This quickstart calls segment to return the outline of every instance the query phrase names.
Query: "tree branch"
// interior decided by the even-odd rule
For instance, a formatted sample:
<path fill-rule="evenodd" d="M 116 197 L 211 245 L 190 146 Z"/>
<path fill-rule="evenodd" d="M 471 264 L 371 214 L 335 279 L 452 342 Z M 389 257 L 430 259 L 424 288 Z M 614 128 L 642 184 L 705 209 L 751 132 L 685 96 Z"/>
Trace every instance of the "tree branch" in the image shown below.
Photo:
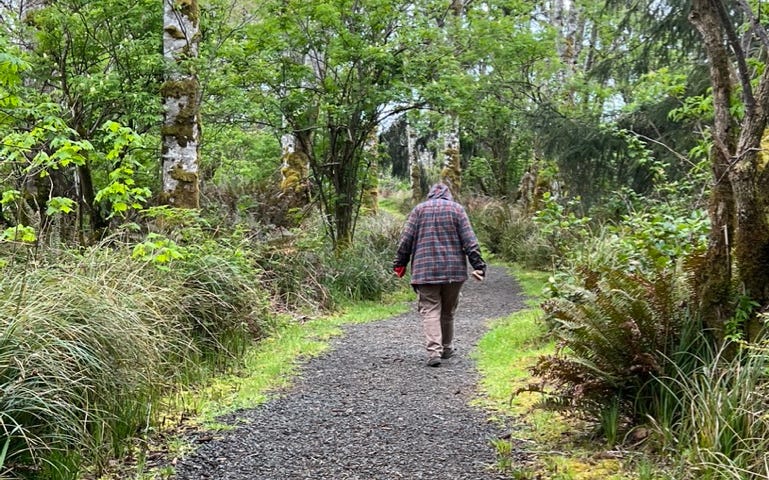
<path fill-rule="evenodd" d="M 713 0 L 722 28 L 726 31 L 727 40 L 734 54 L 739 73 L 739 77 L 743 92 L 743 100 L 745 104 L 746 112 L 745 117 L 750 116 L 755 110 L 755 101 L 750 80 L 751 77 L 746 62 L 746 57 L 743 50 L 731 20 L 725 7 L 722 0 Z"/>
<path fill-rule="evenodd" d="M 769 50 L 769 35 L 757 17 L 748 3 L 744 0 L 737 0 L 737 5 L 750 20 L 752 28 L 757 37 L 760 39 L 764 49 Z"/>

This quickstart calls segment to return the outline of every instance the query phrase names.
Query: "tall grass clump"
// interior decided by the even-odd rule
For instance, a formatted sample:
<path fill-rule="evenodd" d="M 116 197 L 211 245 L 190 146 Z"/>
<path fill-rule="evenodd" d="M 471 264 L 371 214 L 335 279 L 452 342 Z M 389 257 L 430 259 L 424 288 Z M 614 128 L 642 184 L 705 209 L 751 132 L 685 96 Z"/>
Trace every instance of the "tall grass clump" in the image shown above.
<path fill-rule="evenodd" d="M 711 347 L 711 342 L 701 334 L 692 348 L 678 354 L 679 358 L 671 358 L 669 371 L 655 379 L 650 387 L 659 391 L 658 400 L 649 413 L 665 449 L 677 456 L 681 454 L 690 478 L 748 480 L 769 478 L 769 461 L 766 453 L 769 448 L 769 418 L 766 413 L 769 406 L 769 384 L 767 377 L 769 362 L 769 347 L 765 344 L 757 346 L 729 345 L 717 350 Z"/>
<path fill-rule="evenodd" d="M 6 272 L 0 292 L 3 332 L 1 396 L 2 425 L 9 447 L 5 464 L 23 473 L 35 472 L 41 478 L 76 478 L 80 458 L 98 462 L 110 453 L 119 452 L 121 440 L 146 424 L 147 409 L 177 377 L 174 364 L 196 352 L 179 315 L 165 302 L 174 302 L 178 294 L 173 285 L 147 284 L 144 279 L 145 269 L 125 259 L 110 258 L 35 269 L 29 272 Z"/>
<path fill-rule="evenodd" d="M 184 261 L 179 263 L 182 285 L 178 307 L 186 319 L 192 322 L 191 327 L 197 345 L 208 359 L 225 365 L 241 358 L 253 339 L 262 337 L 269 326 L 271 317 L 269 296 L 267 290 L 262 288 L 259 272 L 255 270 L 248 259 L 230 250 L 226 256 L 219 252 L 203 252 L 199 255 L 191 255 Z"/>
<path fill-rule="evenodd" d="M 268 327 L 267 293 L 259 287 L 256 275 L 244 270 L 248 261 L 228 244 L 204 245 L 198 250 L 179 248 L 175 255 L 159 253 L 172 244 L 153 236 L 155 250 L 144 245 L 156 255 L 138 255 L 121 246 L 99 247 L 77 254 L 63 252 L 54 260 L 34 265 L 6 265 L 0 283 L 0 413 L 1 475 L 45 479 L 75 479 L 87 464 L 98 473 L 108 459 L 123 454 L 128 439 L 139 436 L 156 422 L 162 396 L 183 383 L 199 378 L 209 369 L 233 364 L 244 351 L 244 345 Z"/>
<path fill-rule="evenodd" d="M 377 215 L 365 217 L 359 220 L 357 240 L 348 250 L 329 256 L 328 261 L 330 268 L 328 275 L 328 283 L 332 297 L 339 303 L 353 301 L 380 300 L 384 294 L 397 288 L 398 283 L 392 272 L 392 263 L 403 225 L 402 222 L 387 214 L 383 213 Z"/>

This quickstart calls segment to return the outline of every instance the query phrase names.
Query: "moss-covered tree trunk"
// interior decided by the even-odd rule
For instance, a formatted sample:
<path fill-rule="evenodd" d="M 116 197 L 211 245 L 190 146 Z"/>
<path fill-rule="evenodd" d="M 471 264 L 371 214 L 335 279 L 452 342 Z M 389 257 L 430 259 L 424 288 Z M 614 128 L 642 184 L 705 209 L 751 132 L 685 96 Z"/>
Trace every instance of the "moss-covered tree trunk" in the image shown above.
<path fill-rule="evenodd" d="M 760 149 L 762 136 L 767 124 L 767 112 L 769 112 L 769 74 L 765 71 L 756 93 L 757 106 L 754 115 L 744 118 L 736 153 L 737 160 L 729 172 L 729 179 L 733 189 L 735 202 L 734 208 L 736 216 L 733 253 L 739 278 L 738 287 L 741 293 L 754 301 L 763 308 L 769 306 L 769 220 L 767 208 L 767 190 L 761 189 L 765 166 L 759 163 L 760 157 L 758 153 Z M 756 339 L 762 323 L 756 316 L 752 316 L 746 328 L 748 339 Z"/>
<path fill-rule="evenodd" d="M 305 143 L 296 135 L 292 133 L 286 133 L 281 138 L 282 155 L 281 170 L 281 188 L 282 194 L 291 208 L 298 207 L 307 203 L 308 195 L 309 161 L 309 156 L 304 147 Z"/>
<path fill-rule="evenodd" d="M 763 187 L 765 174 L 758 155 L 769 109 L 769 69 L 764 69 L 754 95 L 752 85 L 754 81 L 748 69 L 745 56 L 725 5 L 718 0 L 693 0 L 689 19 L 701 35 L 710 64 L 710 74 L 713 91 L 715 114 L 712 136 L 713 140 L 712 168 L 714 179 L 709 210 L 711 225 L 710 239 L 706 256 L 698 274 L 698 289 L 701 311 L 705 323 L 722 339 L 725 322 L 733 316 L 735 310 L 734 293 L 740 293 L 765 308 L 769 302 L 769 225 L 767 221 L 767 193 Z M 740 81 L 745 112 L 740 125 L 732 113 L 731 97 L 734 91 L 733 78 Z M 745 327 L 749 339 L 754 337 L 758 329 L 758 323 L 755 317 Z"/>
<path fill-rule="evenodd" d="M 440 177 L 442 182 L 449 186 L 454 196 L 458 197 L 461 190 L 461 162 L 460 149 L 459 126 L 459 118 L 454 114 L 449 115 L 449 127 L 444 135 L 443 152 L 444 157 L 442 169 Z"/>
<path fill-rule="evenodd" d="M 376 214 L 378 211 L 378 173 L 379 155 L 378 151 L 379 145 L 379 141 L 376 130 L 372 130 L 369 135 L 363 149 L 363 170 L 362 174 L 364 177 L 361 194 L 361 204 L 368 212 Z"/>
<path fill-rule="evenodd" d="M 459 117 L 456 111 L 449 110 L 445 115 L 445 130 L 443 134 L 443 160 L 442 169 L 440 175 L 440 180 L 444 183 L 449 186 L 455 198 L 458 198 L 461 190 L 461 167 L 459 123 Z M 452 22 L 448 22 L 447 34 L 450 42 L 454 43 L 453 33 L 452 28 L 458 29 L 461 28 L 461 19 L 465 12 L 465 8 L 471 3 L 463 0 L 451 0 L 450 5 L 451 16 L 453 17 Z M 455 48 L 457 51 L 462 48 L 457 45 Z"/>
<path fill-rule="evenodd" d="M 408 161 L 411 184 L 412 200 L 415 203 L 419 202 L 423 196 L 421 185 L 422 181 L 421 177 L 420 158 L 417 151 L 416 144 L 416 135 L 413 126 L 408 122 L 406 128 Z"/>
<path fill-rule="evenodd" d="M 164 57 L 167 63 L 167 71 L 166 80 L 161 89 L 165 115 L 162 130 L 162 160 L 163 200 L 171 206 L 185 208 L 199 208 L 199 150 L 201 130 L 199 113 L 201 92 L 199 83 L 190 60 L 198 56 L 199 30 L 199 6 L 197 0 L 164 0 L 164 22 L 163 45 Z"/>

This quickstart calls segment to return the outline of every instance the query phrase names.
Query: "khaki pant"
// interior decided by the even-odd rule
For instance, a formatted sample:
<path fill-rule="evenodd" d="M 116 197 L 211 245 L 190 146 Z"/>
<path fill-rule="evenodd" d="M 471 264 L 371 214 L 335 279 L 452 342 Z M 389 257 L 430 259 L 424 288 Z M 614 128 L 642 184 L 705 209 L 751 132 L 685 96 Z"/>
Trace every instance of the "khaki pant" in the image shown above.
<path fill-rule="evenodd" d="M 430 358 L 440 356 L 444 349 L 452 349 L 454 316 L 458 303 L 459 295 L 463 282 L 431 285 L 427 284 L 417 286 L 418 298 L 418 310 L 422 320 L 427 352 Z"/>

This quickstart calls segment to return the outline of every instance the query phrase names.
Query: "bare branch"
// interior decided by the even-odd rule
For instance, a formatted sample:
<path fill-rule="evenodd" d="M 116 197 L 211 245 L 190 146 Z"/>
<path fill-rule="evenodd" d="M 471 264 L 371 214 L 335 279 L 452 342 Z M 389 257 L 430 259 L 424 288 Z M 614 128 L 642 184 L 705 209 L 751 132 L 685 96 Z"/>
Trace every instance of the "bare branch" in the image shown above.
<path fill-rule="evenodd" d="M 744 0 L 737 0 L 737 5 L 750 20 L 752 28 L 757 37 L 760 39 L 764 49 L 769 50 L 769 35 L 766 30 L 752 10 L 749 4 Z"/>

